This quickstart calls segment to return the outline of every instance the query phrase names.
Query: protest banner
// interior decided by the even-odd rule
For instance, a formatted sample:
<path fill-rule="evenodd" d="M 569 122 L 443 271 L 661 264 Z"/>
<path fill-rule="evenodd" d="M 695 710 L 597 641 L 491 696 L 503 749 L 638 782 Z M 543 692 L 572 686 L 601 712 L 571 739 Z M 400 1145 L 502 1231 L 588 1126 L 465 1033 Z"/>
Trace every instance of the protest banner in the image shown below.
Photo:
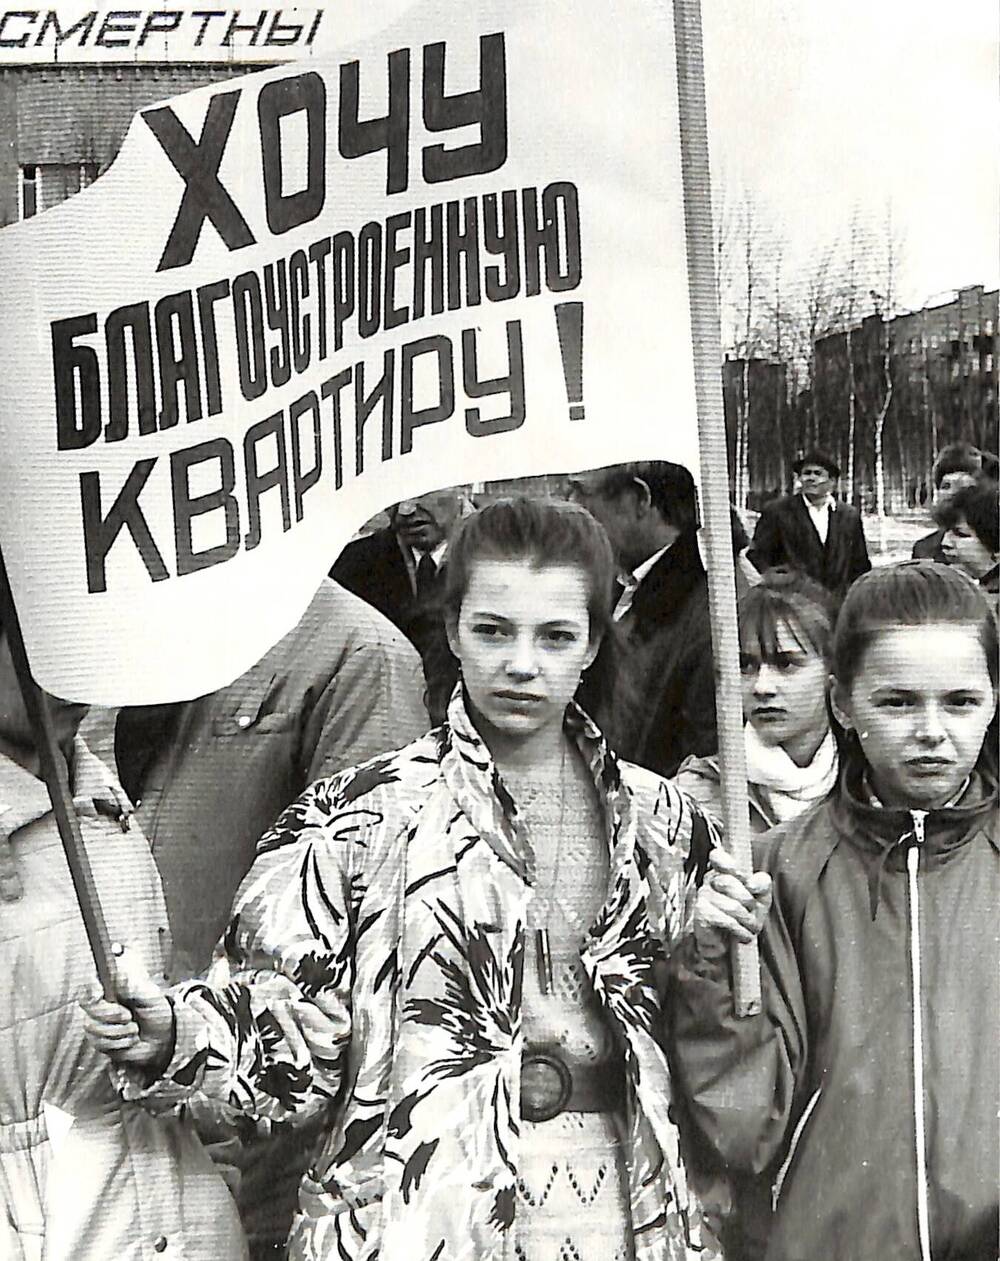
<path fill-rule="evenodd" d="M 562 0 L 541 10 L 482 1 L 454 9 L 427 3 L 386 6 L 368 34 L 333 56 L 234 79 L 139 112 L 111 169 L 71 201 L 1 233 L 0 437 L 6 454 L 0 535 L 36 681 L 54 694 L 101 704 L 151 703 L 199 696 L 236 678 L 295 623 L 332 560 L 361 523 L 389 502 L 444 485 L 663 457 L 699 467 L 670 15 L 641 0 L 616 5 L 613 38 L 599 0 Z"/>
<path fill-rule="evenodd" d="M 380 0 L 379 5 L 269 4 L 206 7 L 195 0 L 154 0 L 141 6 L 124 9 L 120 4 L 87 0 L 56 0 L 38 8 L 26 8 L 20 4 L 0 5 L 0 65 L 89 65 L 93 66 L 182 63 L 188 65 L 266 65 L 328 55 L 331 49 L 343 46 L 376 29 L 407 5 L 408 0 Z"/>

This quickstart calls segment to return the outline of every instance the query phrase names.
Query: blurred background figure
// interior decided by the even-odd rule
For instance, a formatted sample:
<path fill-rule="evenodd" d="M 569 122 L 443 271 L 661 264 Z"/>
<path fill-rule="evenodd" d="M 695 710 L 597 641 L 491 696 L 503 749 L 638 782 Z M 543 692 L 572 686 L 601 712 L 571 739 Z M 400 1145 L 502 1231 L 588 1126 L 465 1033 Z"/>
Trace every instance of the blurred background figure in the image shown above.
<path fill-rule="evenodd" d="M 936 505 L 934 514 L 942 536 L 940 550 L 945 563 L 961 570 L 988 594 L 995 609 L 1000 588 L 1000 542 L 998 524 L 1000 516 L 1000 495 L 996 481 L 982 477 L 962 486 Z"/>
<path fill-rule="evenodd" d="M 614 749 L 623 757 L 669 777 L 687 756 L 712 754 L 716 748 L 715 691 L 706 573 L 699 550 L 697 501 L 692 475 L 686 467 L 663 460 L 610 466 L 569 477 L 568 498 L 586 507 L 606 529 L 614 549 L 620 574 L 613 617 L 625 641 L 627 668 L 635 698 L 632 703 L 620 698 L 614 713 L 599 710 L 596 716 Z"/>
<path fill-rule="evenodd" d="M 749 558 L 760 572 L 783 565 L 801 571 L 836 595 L 842 596 L 853 581 L 872 567 L 858 509 L 837 499 L 835 493 L 840 474 L 839 464 L 828 454 L 816 447 L 807 451 L 794 462 L 793 469 L 799 479 L 801 491 L 766 504 L 757 523 Z"/>
<path fill-rule="evenodd" d="M 40 757 L 13 664 L 8 637 L 0 621 L 0 1116 L 0 1256 L 6 1261 L 102 1261 L 153 1256 L 167 1250 L 194 1261 L 241 1261 L 247 1254 L 232 1198 L 195 1134 L 189 1118 L 176 1111 L 159 1119 L 120 1100 L 104 1061 L 85 1040 L 80 1002 L 96 991 L 95 967 L 48 793 L 40 774 Z M 162 977 L 169 946 L 169 928 L 159 875 L 147 842 L 115 777 L 89 750 L 78 732 L 86 708 L 51 698 L 50 712 L 59 756 L 64 759 L 82 838 L 111 936 L 131 943 L 137 957 L 154 976 Z"/>
<path fill-rule="evenodd" d="M 389 525 L 349 542 L 331 568 L 330 577 L 383 614 L 406 635 L 416 647 L 425 666 L 440 655 L 445 638 L 441 602 L 443 587 L 442 568 L 446 559 L 448 534 L 467 500 L 462 487 L 452 487 L 405 500 L 388 509 Z"/>
<path fill-rule="evenodd" d="M 933 467 L 934 497 L 935 505 L 940 506 L 962 487 L 973 484 L 980 475 L 983 465 L 982 452 L 968 443 L 960 442 L 947 445 L 939 453 Z M 945 531 L 942 526 L 913 543 L 912 559 L 931 559 L 946 564 L 941 545 Z"/>

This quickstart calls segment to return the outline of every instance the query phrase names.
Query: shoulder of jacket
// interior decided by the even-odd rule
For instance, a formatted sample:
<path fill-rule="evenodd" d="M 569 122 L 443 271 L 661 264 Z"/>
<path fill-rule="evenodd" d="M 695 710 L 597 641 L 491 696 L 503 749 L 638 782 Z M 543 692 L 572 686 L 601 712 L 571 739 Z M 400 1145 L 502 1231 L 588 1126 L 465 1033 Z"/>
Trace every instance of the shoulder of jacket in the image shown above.
<path fill-rule="evenodd" d="M 721 775 L 721 770 L 718 757 L 714 755 L 700 757 L 691 755 L 681 763 L 672 782 L 683 791 L 687 779 L 694 781 L 713 784 L 719 784 Z"/>
<path fill-rule="evenodd" d="M 675 781 L 631 762 L 619 762 L 623 783 L 632 797 L 638 820 L 641 828 L 653 820 L 662 818 L 668 827 L 687 818 L 709 818 L 703 806 L 692 796 L 684 793 Z"/>
<path fill-rule="evenodd" d="M 381 655 L 417 660 L 416 651 L 402 633 L 379 611 L 360 597 L 329 578 L 325 578 L 299 622 L 262 660 L 261 667 L 273 659 L 278 666 L 285 662 L 291 667 L 300 667 L 307 660 L 310 665 L 310 673 L 318 678 L 335 671 L 346 656 L 365 650 Z"/>
<path fill-rule="evenodd" d="M 355 837 L 373 829 L 387 837 L 402 832 L 420 810 L 430 794 L 443 780 L 433 733 L 429 733 L 403 748 L 373 757 L 364 762 L 315 781 L 289 810 L 298 816 L 289 822 L 297 829 L 313 827 L 343 829 L 345 819 L 350 819 L 349 830 Z"/>
<path fill-rule="evenodd" d="M 621 777 L 623 783 L 633 796 L 647 796 L 653 799 L 669 783 L 662 776 L 636 763 L 618 757 L 617 763 Z"/>
<path fill-rule="evenodd" d="M 388 795 L 405 794 L 408 790 L 428 786 L 442 778 L 436 731 L 430 731 L 401 748 L 377 755 L 356 766 L 339 772 L 328 778 L 327 783 L 334 785 L 339 796 L 349 796 L 355 801 L 370 793 L 383 790 Z"/>
<path fill-rule="evenodd" d="M 832 798 L 826 798 L 795 818 L 757 835 L 753 839 L 755 863 L 768 870 L 775 880 L 777 897 L 779 886 L 788 895 L 805 899 L 818 881 L 838 843 L 838 836 L 831 817 Z"/>

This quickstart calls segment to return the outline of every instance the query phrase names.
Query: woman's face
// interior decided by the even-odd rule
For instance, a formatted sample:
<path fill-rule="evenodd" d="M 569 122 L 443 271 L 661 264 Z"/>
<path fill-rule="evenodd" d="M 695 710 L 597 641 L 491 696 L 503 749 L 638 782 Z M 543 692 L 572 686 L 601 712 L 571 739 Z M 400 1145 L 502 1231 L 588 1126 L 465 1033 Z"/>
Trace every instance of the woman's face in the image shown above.
<path fill-rule="evenodd" d="M 942 541 L 942 552 L 947 563 L 956 566 L 977 581 L 996 564 L 996 557 L 985 543 L 981 541 L 966 519 L 962 516 L 946 532 Z"/>
<path fill-rule="evenodd" d="M 829 727 L 826 705 L 827 666 L 823 658 L 810 647 L 801 645 L 786 622 L 776 627 L 775 651 L 765 657 L 760 644 L 754 641 L 744 645 L 741 654 L 742 693 L 745 717 L 764 744 L 782 746 L 793 755 L 803 748 L 815 747 Z"/>
<path fill-rule="evenodd" d="M 565 710 L 576 690 L 582 672 L 594 659 L 598 644 L 591 643 L 587 603 L 589 587 L 584 569 L 572 564 L 534 568 L 527 560 L 474 560 L 457 621 L 448 626 L 449 644 L 460 662 L 466 691 L 480 721 L 480 729 L 489 744 L 491 730 L 516 739 L 528 737 L 548 727 L 560 728 Z"/>
<path fill-rule="evenodd" d="M 996 706 L 996 698 L 978 628 L 972 624 L 939 624 L 893 627 L 882 631 L 867 649 L 849 692 L 837 686 L 833 694 L 839 721 L 856 730 L 880 800 L 888 807 L 926 809 L 944 805 L 957 793 L 975 765 Z"/>

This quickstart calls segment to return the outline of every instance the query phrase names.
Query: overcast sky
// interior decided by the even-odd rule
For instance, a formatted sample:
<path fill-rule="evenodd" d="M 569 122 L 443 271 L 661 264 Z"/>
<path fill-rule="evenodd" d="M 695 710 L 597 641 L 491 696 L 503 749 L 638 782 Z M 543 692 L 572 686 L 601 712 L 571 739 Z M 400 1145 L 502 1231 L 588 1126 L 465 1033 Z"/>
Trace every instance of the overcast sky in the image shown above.
<path fill-rule="evenodd" d="M 980 282 L 996 288 L 1000 274 L 997 221 L 1000 216 L 1000 93 L 998 89 L 998 4 L 991 0 L 702 0 L 708 102 L 714 182 L 720 198 L 736 204 L 747 189 L 758 208 L 758 217 L 773 222 L 787 243 L 785 274 L 794 274 L 796 261 L 847 235 L 854 208 L 869 227 L 881 227 L 889 203 L 902 244 L 899 301 L 914 308 L 950 289 Z"/>

